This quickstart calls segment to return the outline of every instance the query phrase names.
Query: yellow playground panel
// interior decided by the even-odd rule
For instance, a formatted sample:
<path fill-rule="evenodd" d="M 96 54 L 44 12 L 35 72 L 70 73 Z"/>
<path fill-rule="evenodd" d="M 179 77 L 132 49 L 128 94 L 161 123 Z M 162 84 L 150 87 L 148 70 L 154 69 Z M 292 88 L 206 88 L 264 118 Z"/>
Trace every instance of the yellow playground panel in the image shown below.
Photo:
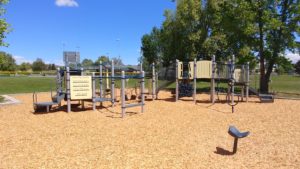
<path fill-rule="evenodd" d="M 234 78 L 236 82 L 242 83 L 247 82 L 247 77 L 246 76 L 248 75 L 246 75 L 244 70 L 240 69 L 235 69 L 234 74 Z"/>
<path fill-rule="evenodd" d="M 194 77 L 194 62 L 189 62 L 188 67 L 188 79 L 193 79 Z M 178 74 L 178 79 L 183 79 L 183 62 L 178 62 L 177 65 L 178 63 L 177 67 L 179 68 L 177 68 Z"/>
<path fill-rule="evenodd" d="M 178 75 L 178 79 L 183 79 L 183 63 L 182 62 L 178 62 L 177 65 Z"/>
<path fill-rule="evenodd" d="M 212 61 L 198 61 L 197 64 L 197 78 L 212 78 Z"/>

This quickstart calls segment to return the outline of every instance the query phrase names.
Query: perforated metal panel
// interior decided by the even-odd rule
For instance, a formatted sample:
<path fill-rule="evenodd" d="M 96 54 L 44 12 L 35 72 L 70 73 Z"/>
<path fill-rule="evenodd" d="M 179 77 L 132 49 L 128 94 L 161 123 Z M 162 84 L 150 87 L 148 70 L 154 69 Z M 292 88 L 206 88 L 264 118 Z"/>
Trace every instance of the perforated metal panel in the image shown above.
<path fill-rule="evenodd" d="M 68 66 L 70 64 L 79 64 L 80 62 L 80 53 L 78 52 L 65 52 L 63 53 L 64 57 L 65 66 Z"/>
<path fill-rule="evenodd" d="M 235 81 L 238 82 L 243 83 L 247 81 L 246 78 L 247 80 L 246 76 L 245 71 L 244 71 L 241 69 L 235 69 L 234 74 Z"/>
<path fill-rule="evenodd" d="M 197 78 L 211 78 L 212 76 L 212 61 L 198 61 L 197 64 Z"/>

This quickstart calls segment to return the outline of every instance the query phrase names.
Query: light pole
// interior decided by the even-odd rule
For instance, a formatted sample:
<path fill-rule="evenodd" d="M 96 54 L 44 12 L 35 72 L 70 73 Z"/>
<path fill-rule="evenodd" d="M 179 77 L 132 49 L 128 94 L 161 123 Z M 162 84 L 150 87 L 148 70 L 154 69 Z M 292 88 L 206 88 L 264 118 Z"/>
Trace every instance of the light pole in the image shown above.
<path fill-rule="evenodd" d="M 117 44 L 118 56 L 119 61 L 118 61 L 117 65 L 118 63 L 119 70 L 121 70 L 120 65 L 120 38 L 117 38 L 116 40 Z"/>

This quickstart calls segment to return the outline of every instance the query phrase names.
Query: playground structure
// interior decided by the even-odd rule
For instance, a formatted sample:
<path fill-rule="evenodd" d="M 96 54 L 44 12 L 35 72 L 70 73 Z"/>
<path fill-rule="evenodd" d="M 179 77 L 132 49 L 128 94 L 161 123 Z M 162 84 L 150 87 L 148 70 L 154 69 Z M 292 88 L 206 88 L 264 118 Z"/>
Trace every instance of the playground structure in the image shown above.
<path fill-rule="evenodd" d="M 188 97 L 193 97 L 193 100 L 196 104 L 197 80 L 202 79 L 210 80 L 211 84 L 210 89 L 210 101 L 214 104 L 216 100 L 216 81 L 218 82 L 217 85 L 218 85 L 220 81 L 226 81 L 228 85 L 226 100 L 229 105 L 232 106 L 232 112 L 234 112 L 234 107 L 240 99 L 236 102 L 234 99 L 235 95 L 239 97 L 235 92 L 235 87 L 240 85 L 241 89 L 241 101 L 243 101 L 245 96 L 248 103 L 249 93 L 249 62 L 245 65 L 240 65 L 240 67 L 236 68 L 234 55 L 230 61 L 226 63 L 217 63 L 214 55 L 211 60 L 203 60 L 197 61 L 196 59 L 192 62 L 184 63 L 176 60 L 176 102 L 181 97 L 187 96 Z M 217 95 L 220 94 L 218 90 Z"/>
<path fill-rule="evenodd" d="M 57 69 L 56 86 L 56 95 L 52 97 L 52 91 L 51 94 L 52 101 L 48 102 L 38 102 L 36 93 L 33 94 L 33 104 L 35 112 L 42 111 L 49 112 L 53 105 L 57 105 L 60 109 L 63 98 L 67 103 L 67 112 L 71 112 L 72 106 L 72 101 L 78 101 L 80 105 L 84 108 L 84 102 L 92 102 L 94 112 L 96 109 L 96 104 L 100 102 L 101 106 L 103 102 L 111 102 L 113 107 L 116 101 L 115 90 L 115 80 L 121 80 L 121 86 L 120 97 L 122 117 L 125 117 L 126 108 L 135 107 L 141 106 L 141 112 L 143 112 L 143 107 L 145 104 L 145 94 L 152 95 L 152 100 L 156 99 L 156 82 L 155 64 L 152 65 L 152 77 L 150 77 L 151 83 L 149 83 L 149 88 L 148 92 L 145 92 L 145 74 L 141 66 L 139 75 L 125 75 L 124 71 L 121 72 L 121 76 L 116 76 L 115 71 L 114 62 L 112 61 L 110 69 L 111 73 L 109 75 L 107 66 L 106 68 L 100 61 L 99 72 L 99 76 L 96 76 L 96 70 L 92 70 L 91 75 L 85 75 L 84 68 L 78 69 L 70 69 L 70 67 L 65 67 L 65 69 Z M 133 98 L 139 98 L 138 103 L 132 104 L 126 104 L 127 97 L 126 92 L 126 82 L 130 79 L 139 79 L 139 94 L 137 94 L 137 85 L 135 88 L 136 94 L 139 96 Z M 99 94 L 97 93 L 96 82 L 99 79 Z M 107 75 L 103 76 L 103 66 L 106 70 L 106 74 Z M 106 87 L 104 91 L 104 80 L 106 80 Z M 108 92 L 111 94 L 109 98 L 106 97 Z M 110 81 L 110 88 L 108 87 Z"/>

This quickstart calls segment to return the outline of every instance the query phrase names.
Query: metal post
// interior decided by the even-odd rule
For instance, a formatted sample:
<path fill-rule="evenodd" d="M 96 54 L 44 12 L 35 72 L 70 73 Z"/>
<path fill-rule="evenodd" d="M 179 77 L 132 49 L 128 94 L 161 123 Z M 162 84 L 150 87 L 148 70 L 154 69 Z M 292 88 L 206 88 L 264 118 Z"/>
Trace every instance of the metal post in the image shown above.
<path fill-rule="evenodd" d="M 100 91 L 100 98 L 103 98 L 103 80 L 102 75 L 103 77 L 102 66 L 102 61 L 100 61 L 99 71 L 99 75 L 100 79 L 99 77 Z"/>
<path fill-rule="evenodd" d="M 144 111 L 144 105 L 145 99 L 144 95 L 145 81 L 145 73 L 146 72 L 142 71 L 141 76 L 142 76 L 141 83 L 141 104 L 142 102 L 141 109 L 141 113 L 145 112 Z"/>
<path fill-rule="evenodd" d="M 143 70 L 143 60 L 141 58 L 140 67 L 140 72 L 144 71 Z"/>
<path fill-rule="evenodd" d="M 112 75 L 111 82 L 111 96 L 112 102 L 111 100 L 112 104 L 112 107 L 114 107 L 115 103 L 115 94 L 114 87 L 115 89 L 115 84 L 114 73 L 115 75 L 114 70 L 114 62 L 112 59 L 111 72 L 111 77 Z"/>
<path fill-rule="evenodd" d="M 122 71 L 121 76 L 121 102 L 122 114 L 122 118 L 126 117 L 125 116 L 125 73 L 126 72 Z"/>
<path fill-rule="evenodd" d="M 155 71 L 155 65 L 153 62 L 152 67 L 152 100 L 154 101 L 155 98 L 156 100 L 156 82 L 155 81 L 156 79 L 155 74 L 156 76 Z"/>
<path fill-rule="evenodd" d="M 56 79 L 57 77 L 56 82 L 56 89 L 57 95 L 60 91 L 60 68 L 57 68 L 57 75 Z"/>
<path fill-rule="evenodd" d="M 231 95 L 232 95 L 231 98 L 231 104 L 234 105 L 234 95 L 235 89 L 234 84 L 235 86 L 234 82 L 235 84 L 234 77 L 235 63 L 235 57 L 236 56 L 232 55 L 231 68 L 231 78 L 233 81 L 232 80 Z"/>
<path fill-rule="evenodd" d="M 213 55 L 212 60 L 212 70 L 211 85 L 211 101 L 214 105 L 215 101 L 215 67 L 216 69 L 215 55 Z"/>
<path fill-rule="evenodd" d="M 233 152 L 234 155 L 237 151 L 238 142 L 238 138 L 234 138 Z"/>
<path fill-rule="evenodd" d="M 60 72 L 60 68 L 57 68 L 57 82 L 56 86 L 57 84 L 56 88 L 57 86 L 56 94 L 57 100 L 55 101 L 58 101 L 58 97 L 60 97 L 60 93 L 62 93 L 62 80 Z M 61 107 L 61 102 L 59 102 L 58 105 L 58 107 Z"/>
<path fill-rule="evenodd" d="M 246 69 L 246 102 L 248 102 L 249 95 L 249 91 L 250 79 L 250 73 L 249 62 L 247 62 Z"/>
<path fill-rule="evenodd" d="M 197 85 L 197 60 L 195 57 L 194 62 L 194 78 L 193 76 L 194 80 L 194 91 L 193 98 L 195 105 L 196 103 L 196 99 Z"/>
<path fill-rule="evenodd" d="M 95 72 L 93 72 L 92 75 L 92 94 L 93 108 L 94 112 L 96 109 L 96 99 L 95 101 L 96 96 L 95 91 L 96 93 L 96 89 L 95 85 L 96 87 L 95 82 Z"/>
<path fill-rule="evenodd" d="M 156 81 L 156 90 L 155 88 L 156 96 L 156 100 L 158 97 L 158 73 L 157 71 L 155 75 Z"/>
<path fill-rule="evenodd" d="M 71 103 L 70 88 L 70 69 L 71 68 L 67 67 L 67 77 L 66 75 L 67 81 L 66 79 L 67 83 L 67 112 L 70 113 L 71 111 Z"/>
<path fill-rule="evenodd" d="M 178 75 L 179 77 L 178 72 L 178 66 L 179 62 L 180 61 L 176 60 L 176 92 L 175 90 L 176 94 L 176 103 L 178 101 L 179 91 L 179 82 Z"/>
<path fill-rule="evenodd" d="M 244 100 L 244 91 L 245 87 L 244 89 L 245 75 L 245 67 L 246 66 L 242 65 L 241 76 L 240 78 L 242 79 L 240 79 L 242 83 L 241 98 L 242 103 Z"/>
<path fill-rule="evenodd" d="M 109 89 L 109 80 L 110 79 L 106 78 L 106 89 Z M 109 75 L 108 69 L 106 69 L 106 77 L 110 76 Z"/>

